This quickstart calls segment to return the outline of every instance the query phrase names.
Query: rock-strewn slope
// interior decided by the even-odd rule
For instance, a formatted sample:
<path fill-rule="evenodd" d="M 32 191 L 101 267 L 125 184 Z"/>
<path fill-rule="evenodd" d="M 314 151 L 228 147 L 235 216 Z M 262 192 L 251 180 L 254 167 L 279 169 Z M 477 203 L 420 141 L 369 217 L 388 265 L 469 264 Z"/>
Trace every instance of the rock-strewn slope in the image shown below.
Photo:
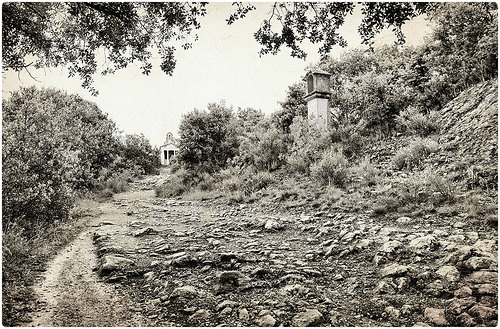
<path fill-rule="evenodd" d="M 209 202 L 192 202 L 158 199 L 141 200 L 121 199 L 115 205 L 131 218 L 127 224 L 107 222 L 96 230 L 94 239 L 100 259 L 97 270 L 105 280 L 127 290 L 142 307 L 134 309 L 158 326 L 217 326 L 222 324 L 232 326 L 396 326 L 422 324 L 437 325 L 496 325 L 497 267 L 497 243 L 495 233 L 490 231 L 478 231 L 466 223 L 448 219 L 428 218 L 400 218 L 394 222 L 379 222 L 365 215 L 319 212 L 309 214 L 283 213 L 263 214 L 254 206 L 215 206 Z"/>

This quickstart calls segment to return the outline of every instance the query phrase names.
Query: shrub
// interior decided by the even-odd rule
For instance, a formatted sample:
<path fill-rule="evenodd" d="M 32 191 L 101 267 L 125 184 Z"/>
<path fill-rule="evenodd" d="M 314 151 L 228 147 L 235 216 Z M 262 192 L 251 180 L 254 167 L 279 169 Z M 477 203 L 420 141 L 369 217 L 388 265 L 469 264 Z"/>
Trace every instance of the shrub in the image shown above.
<path fill-rule="evenodd" d="M 446 203 L 453 203 L 456 199 L 456 187 L 450 180 L 440 174 L 436 173 L 429 169 L 423 171 L 412 175 L 402 180 L 397 190 L 400 197 L 400 200 L 403 204 L 408 203 L 421 203 L 430 202 L 435 205 Z"/>
<path fill-rule="evenodd" d="M 437 142 L 429 138 L 421 139 L 423 138 L 417 138 L 406 147 L 399 150 L 394 157 L 393 161 L 397 169 L 402 169 L 404 168 L 411 169 L 420 165 L 422 161 L 430 154 L 439 151 L 439 146 Z"/>
<path fill-rule="evenodd" d="M 440 131 L 439 118 L 439 114 L 435 111 L 431 111 L 427 114 L 425 114 L 421 111 L 415 107 L 409 106 L 404 110 L 400 112 L 396 118 L 396 122 L 404 128 L 405 130 L 417 135 L 424 137 L 434 133 L 438 133 Z"/>
<path fill-rule="evenodd" d="M 359 164 L 355 166 L 350 169 L 351 176 L 354 176 L 354 178 L 360 180 L 362 184 L 369 186 L 373 186 L 377 184 L 379 174 L 379 170 L 371 163 L 369 157 L 365 157 Z"/>
<path fill-rule="evenodd" d="M 183 169 L 179 169 L 176 173 L 171 175 L 167 181 L 161 185 L 155 188 L 155 192 L 157 197 L 164 198 L 169 198 L 178 196 L 188 191 L 190 188 L 188 181 L 189 180 L 187 171 Z"/>
<path fill-rule="evenodd" d="M 344 186 L 348 176 L 348 162 L 342 153 L 333 149 L 330 149 L 323 153 L 323 156 L 321 160 L 311 166 L 311 172 L 312 176 L 319 180 L 323 184 L 333 185 L 338 187 L 342 187 Z"/>

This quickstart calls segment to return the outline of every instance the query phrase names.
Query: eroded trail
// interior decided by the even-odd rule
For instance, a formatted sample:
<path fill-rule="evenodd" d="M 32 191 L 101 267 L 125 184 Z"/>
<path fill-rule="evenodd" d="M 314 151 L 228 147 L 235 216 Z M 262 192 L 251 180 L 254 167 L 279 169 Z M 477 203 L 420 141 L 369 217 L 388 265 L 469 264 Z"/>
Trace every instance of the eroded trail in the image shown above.
<path fill-rule="evenodd" d="M 495 325 L 497 317 L 497 247 L 496 233 L 487 228 L 479 228 L 458 218 L 401 218 L 387 223 L 368 215 L 321 211 L 307 213 L 281 212 L 276 208 L 255 204 L 228 205 L 223 202 L 157 199 L 150 187 L 154 182 L 140 182 L 133 191 L 116 195 L 113 200 L 100 205 L 101 215 L 92 219 L 87 230 L 51 262 L 43 281 L 37 290 L 45 306 L 35 316 L 33 325 L 38 326 L 281 326 L 365 326 L 458 325 Z"/>
<path fill-rule="evenodd" d="M 33 316 L 33 321 L 29 326 L 49 327 L 54 326 L 77 326 L 81 327 L 104 326 L 136 326 L 147 325 L 148 321 L 135 311 L 138 307 L 120 287 L 103 282 L 96 271 L 98 260 L 93 239 L 96 230 L 103 226 L 108 227 L 110 232 L 120 231 L 130 219 L 113 202 L 100 204 L 101 215 L 90 220 L 88 229 L 83 232 L 68 246 L 64 249 L 50 262 L 43 278 L 39 284 L 35 286 L 35 291 L 39 297 L 40 302 L 40 309 Z M 153 191 L 141 191 L 128 193 L 117 196 L 118 199 L 122 198 L 147 199 L 153 197 Z M 112 221 L 114 225 L 107 225 Z"/>

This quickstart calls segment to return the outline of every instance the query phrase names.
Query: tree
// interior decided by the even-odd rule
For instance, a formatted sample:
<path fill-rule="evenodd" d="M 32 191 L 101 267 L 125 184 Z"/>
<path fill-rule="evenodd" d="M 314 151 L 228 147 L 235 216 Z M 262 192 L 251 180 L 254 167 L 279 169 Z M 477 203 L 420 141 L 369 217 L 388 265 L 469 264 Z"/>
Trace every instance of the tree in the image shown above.
<path fill-rule="evenodd" d="M 99 72 L 104 75 L 109 74 L 126 67 L 133 62 L 138 61 L 143 74 L 149 74 L 152 68 L 150 61 L 152 56 L 151 49 L 156 48 L 161 57 L 161 69 L 167 74 L 172 75 L 175 65 L 173 41 L 183 41 L 182 48 L 187 49 L 192 46 L 191 41 L 196 40 L 197 36 L 192 36 L 192 30 L 201 28 L 198 19 L 206 14 L 205 3 L 155 2 L 4 2 L 2 6 L 2 68 L 16 71 L 27 70 L 31 67 L 39 68 L 46 67 L 68 66 L 70 76 L 78 75 L 83 81 L 82 86 L 97 95 L 97 90 L 92 86 L 93 80 L 92 75 L 97 72 L 97 54 L 101 51 L 106 60 L 105 68 Z"/>
<path fill-rule="evenodd" d="M 119 144 L 116 136 L 117 132 L 115 124 L 92 103 L 85 101 L 78 96 L 51 89 L 40 90 L 32 87 L 21 89 L 13 94 L 8 101 L 3 101 L 2 122 L 2 208 L 4 224 L 10 221 L 17 221 L 28 227 L 35 222 L 49 222 L 54 220 L 67 218 L 73 201 L 74 192 L 82 189 L 94 187 L 98 182 L 100 171 L 113 162 L 119 150 Z"/>
<path fill-rule="evenodd" d="M 280 103 L 282 109 L 273 113 L 272 120 L 276 127 L 284 133 L 290 133 L 290 125 L 292 124 L 295 117 L 300 116 L 306 118 L 307 116 L 307 105 L 304 99 L 305 95 L 305 83 L 301 82 L 300 83 L 296 83 L 288 87 L 288 89 L 285 101 Z"/>
<path fill-rule="evenodd" d="M 126 134 L 124 144 L 124 149 L 123 153 L 125 157 L 125 160 L 130 162 L 134 166 L 138 166 L 140 169 L 142 174 L 156 174 L 159 172 L 158 169 L 161 165 L 158 150 L 152 147 L 148 139 L 142 134 Z"/>
<path fill-rule="evenodd" d="M 105 75 L 126 67 L 133 62 L 138 62 L 143 74 L 150 74 L 152 67 L 151 60 L 153 48 L 161 57 L 161 69 L 171 76 L 176 64 L 174 53 L 176 49 L 172 42 L 182 41 L 182 47 L 187 50 L 198 37 L 192 31 L 200 28 L 199 18 L 206 15 L 206 3 L 168 2 L 5 2 L 2 6 L 2 68 L 16 71 L 27 70 L 31 67 L 42 68 L 68 66 L 70 76 L 78 75 L 82 80 L 82 86 L 96 95 L 98 91 L 93 87 L 93 75 L 98 72 Z M 352 14 L 356 5 L 362 6 L 363 20 L 358 30 L 365 44 L 369 44 L 375 34 L 388 27 L 392 27 L 400 43 L 405 40 L 400 27 L 408 20 L 426 11 L 431 5 L 424 3 L 366 3 L 356 4 L 351 2 L 299 3 L 281 3 L 275 2 L 269 16 L 253 36 L 263 47 L 259 54 L 277 53 L 283 45 L 292 49 L 292 56 L 306 59 L 306 54 L 300 47 L 300 43 L 306 39 L 314 43 L 322 43 L 320 53 L 325 57 L 334 45 L 347 46 L 346 41 L 338 32 L 348 14 Z M 243 17 L 256 6 L 234 2 L 235 11 L 227 20 L 228 25 Z M 105 69 L 98 69 L 97 60 L 99 52 L 105 57 Z M 282 29 L 278 32 L 273 31 L 276 25 Z"/>
<path fill-rule="evenodd" d="M 183 167 L 191 173 L 194 179 L 199 178 L 205 173 L 212 174 L 222 169 L 226 166 L 228 160 L 233 158 L 237 153 L 238 148 L 237 127 L 232 109 L 227 107 L 223 102 L 218 104 L 213 103 L 208 105 L 208 111 L 195 110 L 183 116 L 179 129 L 180 134 L 179 145 L 179 154 L 178 159 Z"/>
<path fill-rule="evenodd" d="M 358 30 L 364 44 L 370 44 L 376 34 L 380 32 L 385 28 L 391 28 L 397 37 L 397 44 L 403 44 L 405 39 L 401 29 L 404 23 L 427 11 L 432 10 L 433 4 L 418 2 L 368 2 L 364 3 L 344 2 L 298 2 L 288 3 L 275 2 L 267 20 L 263 21 L 260 28 L 254 35 L 255 39 L 263 46 L 259 54 L 277 54 L 282 46 L 290 47 L 292 56 L 305 59 L 307 55 L 305 51 L 300 48 L 300 43 L 306 39 L 313 43 L 322 43 L 319 52 L 325 59 L 334 45 L 347 46 L 347 41 L 338 33 L 338 29 L 343 25 L 347 16 L 353 13 L 354 9 L 357 5 L 361 6 L 363 18 Z M 238 4 L 237 11 L 227 21 L 231 24 L 249 11 L 256 8 L 252 5 L 245 6 Z"/>

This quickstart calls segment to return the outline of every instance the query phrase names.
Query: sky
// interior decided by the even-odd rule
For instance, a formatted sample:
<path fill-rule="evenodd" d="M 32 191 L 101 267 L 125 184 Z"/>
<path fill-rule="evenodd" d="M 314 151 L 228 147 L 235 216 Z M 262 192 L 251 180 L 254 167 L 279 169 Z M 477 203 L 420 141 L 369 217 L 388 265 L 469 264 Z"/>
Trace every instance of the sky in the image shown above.
<path fill-rule="evenodd" d="M 209 103 L 217 103 L 223 100 L 235 109 L 251 107 L 269 114 L 280 109 L 279 102 L 285 100 L 287 87 L 300 81 L 308 66 L 319 61 L 318 46 L 305 42 L 302 47 L 308 54 L 306 60 L 291 57 L 289 49 L 285 48 L 277 55 L 266 55 L 259 57 L 260 45 L 254 40 L 253 35 L 258 29 L 262 21 L 268 17 L 272 4 L 262 2 L 254 3 L 257 9 L 248 13 L 247 17 L 228 26 L 225 21 L 234 10 L 230 3 L 218 2 L 207 5 L 207 15 L 200 19 L 201 29 L 196 31 L 199 37 L 190 50 L 179 49 L 175 55 L 177 64 L 172 77 L 160 71 L 158 55 L 152 62 L 154 68 L 149 76 L 142 75 L 138 66 L 131 65 L 127 68 L 103 77 L 98 74 L 94 76 L 95 86 L 100 92 L 96 98 L 80 86 L 81 82 L 77 77 L 69 78 L 66 68 L 30 70 L 31 74 L 36 77 L 38 81 L 33 80 L 27 73 L 2 72 L 2 98 L 8 99 L 11 92 L 24 86 L 53 87 L 72 93 L 77 93 L 85 99 L 95 103 L 116 122 L 119 129 L 128 134 L 144 134 L 154 146 L 160 146 L 164 143 L 167 132 L 172 132 L 178 138 L 178 128 L 183 115 L 195 109 L 206 109 Z M 349 43 L 348 48 L 333 47 L 331 56 L 339 56 L 348 49 L 361 47 L 361 40 L 356 31 L 362 17 L 358 8 L 339 31 Z M 407 38 L 407 44 L 419 44 L 428 30 L 424 17 L 418 17 L 404 26 L 403 30 Z M 395 38 L 389 30 L 376 37 L 376 45 L 393 43 Z"/>

